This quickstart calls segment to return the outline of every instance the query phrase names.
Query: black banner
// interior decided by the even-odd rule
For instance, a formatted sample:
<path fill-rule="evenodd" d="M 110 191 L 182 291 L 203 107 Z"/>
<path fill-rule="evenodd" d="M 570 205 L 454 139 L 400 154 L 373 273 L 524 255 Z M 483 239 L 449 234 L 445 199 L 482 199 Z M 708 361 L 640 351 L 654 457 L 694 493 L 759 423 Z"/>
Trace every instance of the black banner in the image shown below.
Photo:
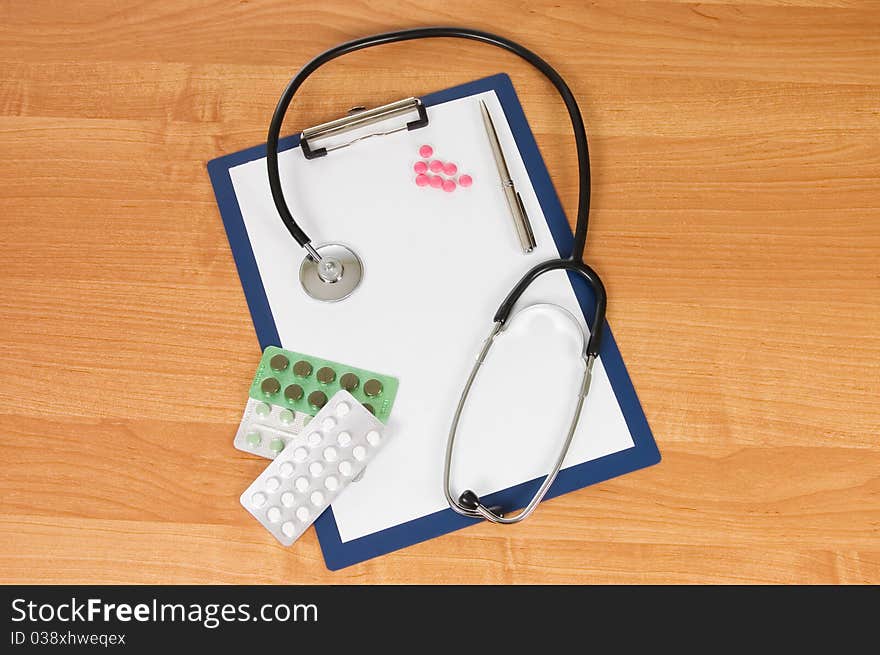
<path fill-rule="evenodd" d="M 376 587 L 164 587 L 103 586 L 25 587 L 1 587 L 6 627 L 0 651 L 12 653 L 40 649 L 74 652 L 121 650 L 129 652 L 155 652 L 157 648 L 223 648 L 223 652 L 267 647 L 314 646 L 329 654 L 374 645 L 381 647 L 409 642 L 416 653 L 423 649 L 409 639 L 420 634 L 431 652 L 443 643 L 463 645 L 463 641 L 484 637 L 497 646 L 508 638 L 523 646 L 523 639 L 547 637 L 549 645 L 561 637 L 585 647 L 601 643 L 622 648 L 639 641 L 682 645 L 708 638 L 707 650 L 736 643 L 767 646 L 771 639 L 790 648 L 793 641 L 807 640 L 814 648 L 824 641 L 837 649 L 868 630 L 876 619 L 878 596 L 876 587 Z"/>

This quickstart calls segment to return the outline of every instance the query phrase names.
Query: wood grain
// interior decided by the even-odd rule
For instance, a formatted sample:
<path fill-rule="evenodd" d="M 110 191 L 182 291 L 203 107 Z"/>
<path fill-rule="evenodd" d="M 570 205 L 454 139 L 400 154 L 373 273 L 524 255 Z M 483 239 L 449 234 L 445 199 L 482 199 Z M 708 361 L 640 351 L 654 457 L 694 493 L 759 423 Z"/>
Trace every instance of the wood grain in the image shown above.
<path fill-rule="evenodd" d="M 875 2 L 724 0 L 717 2 L 284 2 L 0 2 L 0 341 L 0 494 L 0 582 L 282 583 L 417 582 L 879 583 L 880 579 L 880 87 L 880 6 Z M 506 528 L 480 525 L 335 573 L 326 571 L 313 530 L 293 548 L 283 549 L 240 508 L 236 498 L 263 465 L 230 445 L 259 350 L 206 172 L 208 159 L 262 142 L 278 94 L 289 76 L 313 54 L 342 40 L 385 29 L 464 22 L 519 39 L 559 67 L 580 100 L 592 143 L 594 204 L 588 256 L 609 287 L 609 319 L 664 457 L 661 465 L 549 501 L 524 525 Z M 289 120 L 290 130 L 337 116 L 345 108 L 431 91 L 499 71 L 511 73 L 565 206 L 571 209 L 577 187 L 574 154 L 564 112 L 546 81 L 510 56 L 478 45 L 444 41 L 377 48 L 333 63 L 311 82 Z"/>

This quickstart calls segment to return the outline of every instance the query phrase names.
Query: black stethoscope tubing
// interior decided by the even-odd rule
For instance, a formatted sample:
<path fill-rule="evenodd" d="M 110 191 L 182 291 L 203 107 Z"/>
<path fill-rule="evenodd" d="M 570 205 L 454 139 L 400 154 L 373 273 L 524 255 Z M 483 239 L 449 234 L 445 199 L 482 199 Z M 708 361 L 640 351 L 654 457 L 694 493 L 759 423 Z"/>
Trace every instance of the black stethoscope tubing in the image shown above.
<path fill-rule="evenodd" d="M 536 265 L 524 275 L 504 300 L 494 316 L 495 322 L 503 325 L 510 316 L 515 303 L 530 284 L 540 275 L 553 270 L 564 270 L 576 273 L 586 280 L 594 293 L 595 307 L 586 354 L 598 357 L 604 323 L 607 299 L 605 289 L 597 273 L 583 261 L 589 219 L 590 199 L 590 165 L 587 135 L 579 107 L 569 87 L 556 70 L 534 52 L 506 38 L 486 32 L 456 27 L 427 27 L 382 33 L 346 42 L 329 49 L 309 61 L 289 82 L 281 95 L 270 123 L 267 139 L 267 163 L 269 183 L 273 199 L 280 217 L 290 233 L 300 246 L 308 248 L 311 240 L 292 216 L 283 194 L 278 163 L 278 147 L 282 123 L 295 94 L 308 77 L 324 64 L 342 55 L 373 46 L 416 39 L 444 37 L 470 39 L 499 47 L 520 56 L 544 74 L 555 86 L 567 108 L 575 138 L 579 170 L 578 206 L 572 254 L 567 258 L 552 259 Z"/>

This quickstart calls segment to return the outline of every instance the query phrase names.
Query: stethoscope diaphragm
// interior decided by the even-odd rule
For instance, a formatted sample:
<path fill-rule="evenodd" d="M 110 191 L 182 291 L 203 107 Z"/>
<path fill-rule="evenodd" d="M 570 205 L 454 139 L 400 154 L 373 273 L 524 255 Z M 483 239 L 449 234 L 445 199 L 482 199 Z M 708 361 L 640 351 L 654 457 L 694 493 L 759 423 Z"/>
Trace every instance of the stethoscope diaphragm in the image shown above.
<path fill-rule="evenodd" d="M 300 282 L 305 292 L 311 297 L 319 301 L 332 302 L 343 300 L 352 294 L 359 285 L 363 277 L 363 266 L 359 257 L 347 246 L 337 243 L 327 243 L 314 247 L 321 259 L 317 260 L 309 254 L 303 259 L 299 273 Z"/>

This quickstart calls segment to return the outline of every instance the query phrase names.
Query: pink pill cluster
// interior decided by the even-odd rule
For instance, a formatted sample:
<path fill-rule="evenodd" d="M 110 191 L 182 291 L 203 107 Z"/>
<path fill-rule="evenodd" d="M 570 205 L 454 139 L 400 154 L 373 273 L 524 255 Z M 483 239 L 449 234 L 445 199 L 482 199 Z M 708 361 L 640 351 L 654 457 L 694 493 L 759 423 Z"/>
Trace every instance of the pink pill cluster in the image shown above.
<path fill-rule="evenodd" d="M 445 162 L 438 159 L 432 159 L 435 150 L 429 145 L 422 145 L 418 152 L 422 160 L 416 162 L 413 168 L 416 174 L 415 183 L 421 187 L 441 188 L 447 192 L 453 192 L 458 186 L 465 187 L 471 186 L 473 182 L 472 177 L 466 174 L 458 175 L 458 166 L 452 161 Z"/>

